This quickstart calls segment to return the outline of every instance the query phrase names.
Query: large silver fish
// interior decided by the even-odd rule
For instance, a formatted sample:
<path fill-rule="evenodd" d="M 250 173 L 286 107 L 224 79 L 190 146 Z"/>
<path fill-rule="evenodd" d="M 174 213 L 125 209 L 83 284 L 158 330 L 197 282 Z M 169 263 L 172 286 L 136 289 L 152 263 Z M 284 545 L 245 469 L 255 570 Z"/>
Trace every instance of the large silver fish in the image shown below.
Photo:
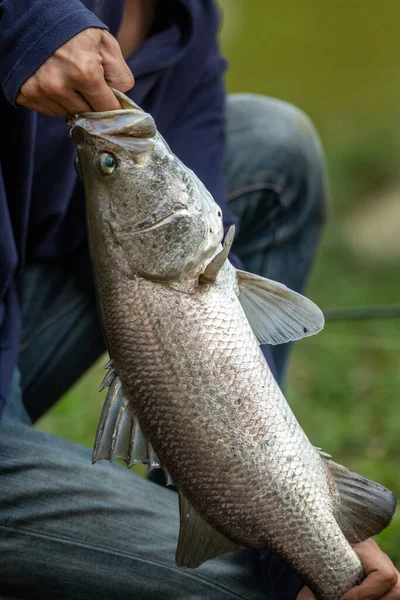
<path fill-rule="evenodd" d="M 123 108 L 119 111 L 77 114 L 71 119 L 72 135 L 78 149 L 78 168 L 86 190 L 89 240 L 104 331 L 111 359 L 104 385 L 110 386 L 96 438 L 93 460 L 122 458 L 130 465 L 144 461 L 156 466 L 161 461 L 180 493 L 181 526 L 176 559 L 178 564 L 195 567 L 206 560 L 239 547 L 268 548 L 285 559 L 301 575 L 320 600 L 337 600 L 363 578 L 362 567 L 349 542 L 364 540 L 389 525 L 396 503 L 390 491 L 334 463 L 328 455 L 313 447 L 294 416 L 263 357 L 259 343 L 281 343 L 316 333 L 323 327 L 323 314 L 312 302 L 280 284 L 233 268 L 227 257 L 234 233 L 230 231 L 222 247 L 222 212 L 197 177 L 177 159 L 157 131 L 153 119 L 122 94 L 116 93 Z"/>

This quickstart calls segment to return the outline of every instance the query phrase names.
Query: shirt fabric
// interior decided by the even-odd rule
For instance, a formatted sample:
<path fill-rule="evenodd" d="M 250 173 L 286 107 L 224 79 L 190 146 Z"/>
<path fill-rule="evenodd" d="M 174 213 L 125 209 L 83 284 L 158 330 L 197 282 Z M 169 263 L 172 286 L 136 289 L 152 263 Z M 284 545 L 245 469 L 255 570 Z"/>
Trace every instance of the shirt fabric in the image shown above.
<path fill-rule="evenodd" d="M 50 117 L 16 106 L 16 97 L 21 86 L 57 48 L 81 31 L 89 27 L 108 28 L 111 34 L 116 35 L 122 18 L 124 0 L 87 0 L 83 3 L 77 0 L 0 0 L 0 121 L 2 134 L 0 138 L 0 412 L 3 406 L 17 359 L 21 330 L 21 320 L 16 287 L 16 281 L 26 261 L 52 261 L 76 264 L 78 254 L 82 269 L 89 269 L 86 239 L 85 207 L 83 189 L 72 167 L 76 151 L 62 117 Z M 222 209 L 226 228 L 235 221 L 227 209 L 222 174 L 224 151 L 224 110 L 225 94 L 223 78 L 226 63 L 220 54 L 217 42 L 218 12 L 212 0 L 164 0 L 158 4 L 154 26 L 144 43 L 127 61 L 137 83 L 128 95 L 154 117 L 158 128 L 173 150 L 201 179 Z"/>

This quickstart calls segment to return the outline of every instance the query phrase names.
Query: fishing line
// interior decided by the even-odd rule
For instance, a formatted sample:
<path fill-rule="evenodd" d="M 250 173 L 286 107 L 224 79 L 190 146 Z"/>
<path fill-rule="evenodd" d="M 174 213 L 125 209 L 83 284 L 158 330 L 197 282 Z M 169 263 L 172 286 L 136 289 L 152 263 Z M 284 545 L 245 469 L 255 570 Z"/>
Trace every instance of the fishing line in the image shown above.
<path fill-rule="evenodd" d="M 358 348 L 361 350 L 365 349 L 400 352 L 400 345 L 397 339 L 386 338 L 378 339 L 374 336 L 367 335 L 347 334 L 336 332 L 325 331 L 318 336 L 312 336 L 303 341 L 303 343 L 312 344 L 321 344 L 335 346 L 346 346 Z M 362 349 L 360 346 L 361 343 Z"/>
<path fill-rule="evenodd" d="M 355 320 L 391 318 L 400 318 L 400 304 L 394 304 L 392 305 L 362 306 L 345 308 L 330 308 L 323 310 L 326 321 Z"/>

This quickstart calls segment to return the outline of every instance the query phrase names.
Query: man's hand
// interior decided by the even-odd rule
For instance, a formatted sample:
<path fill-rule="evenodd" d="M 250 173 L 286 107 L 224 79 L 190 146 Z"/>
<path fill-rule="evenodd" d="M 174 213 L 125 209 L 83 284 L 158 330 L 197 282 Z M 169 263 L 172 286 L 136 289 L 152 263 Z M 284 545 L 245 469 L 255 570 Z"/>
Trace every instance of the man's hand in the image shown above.
<path fill-rule="evenodd" d="M 358 555 L 362 563 L 366 577 L 362 584 L 353 588 L 342 597 L 342 600 L 400 600 L 400 585 L 399 574 L 388 556 L 381 551 L 375 541 L 370 539 L 354 546 L 354 550 Z M 315 597 L 307 587 L 302 588 L 297 596 L 297 600 L 315 600 Z"/>
<path fill-rule="evenodd" d="M 78 34 L 54 52 L 22 86 L 17 99 L 18 104 L 48 115 L 65 117 L 69 114 L 90 111 L 101 111 L 119 109 L 121 106 L 108 86 L 112 86 L 122 92 L 126 92 L 134 86 L 134 78 L 122 55 L 118 42 L 107 31 L 96 28 L 88 28 Z"/>

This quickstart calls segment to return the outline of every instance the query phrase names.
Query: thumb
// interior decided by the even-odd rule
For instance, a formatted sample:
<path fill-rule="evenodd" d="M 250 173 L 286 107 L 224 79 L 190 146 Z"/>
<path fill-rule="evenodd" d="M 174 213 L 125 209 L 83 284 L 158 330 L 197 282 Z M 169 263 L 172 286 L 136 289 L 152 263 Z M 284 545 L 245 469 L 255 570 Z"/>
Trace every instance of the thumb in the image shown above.
<path fill-rule="evenodd" d="M 316 600 L 316 598 L 309 588 L 305 586 L 301 588 L 301 589 L 297 596 L 296 600 Z"/>

